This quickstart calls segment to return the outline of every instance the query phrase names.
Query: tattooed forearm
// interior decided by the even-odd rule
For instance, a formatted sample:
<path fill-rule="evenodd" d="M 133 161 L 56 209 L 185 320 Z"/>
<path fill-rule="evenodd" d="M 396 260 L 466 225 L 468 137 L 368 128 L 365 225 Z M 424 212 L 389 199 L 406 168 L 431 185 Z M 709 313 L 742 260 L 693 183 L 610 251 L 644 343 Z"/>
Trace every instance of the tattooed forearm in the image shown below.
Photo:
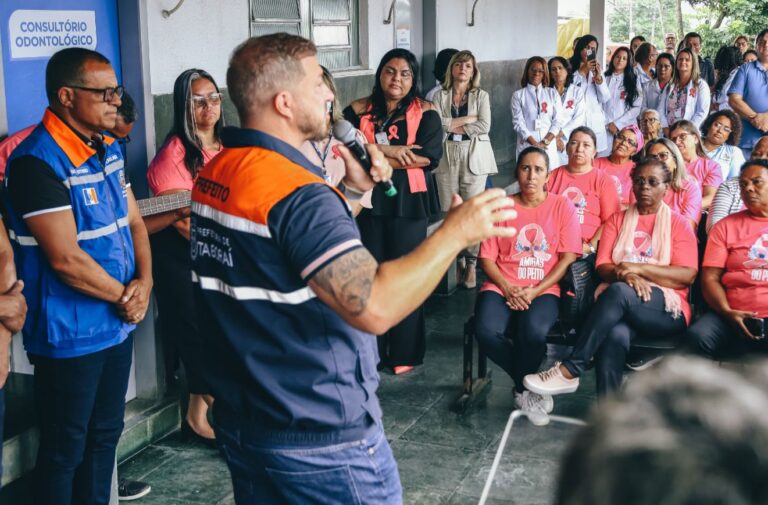
<path fill-rule="evenodd" d="M 322 289 L 331 294 L 338 303 L 353 316 L 357 316 L 363 313 L 367 306 L 369 299 L 373 282 L 378 265 L 376 261 L 366 249 L 359 248 L 334 260 L 315 275 L 312 280 Z"/>

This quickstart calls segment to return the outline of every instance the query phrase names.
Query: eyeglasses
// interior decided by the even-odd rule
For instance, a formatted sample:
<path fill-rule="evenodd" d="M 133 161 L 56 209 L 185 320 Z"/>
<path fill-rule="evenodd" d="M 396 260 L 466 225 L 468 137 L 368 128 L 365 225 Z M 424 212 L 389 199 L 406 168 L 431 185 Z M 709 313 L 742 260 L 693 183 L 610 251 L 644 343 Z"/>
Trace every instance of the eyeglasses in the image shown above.
<path fill-rule="evenodd" d="M 389 77 L 393 77 L 399 74 L 403 80 L 408 80 L 412 79 L 413 73 L 409 70 L 405 70 L 398 72 L 398 70 L 394 68 L 390 67 L 384 67 L 382 72 Z"/>
<path fill-rule="evenodd" d="M 676 144 L 678 144 L 685 143 L 691 135 L 692 134 L 686 133 L 682 133 L 674 137 L 670 137 L 670 140 Z"/>
<path fill-rule="evenodd" d="M 669 159 L 671 158 L 671 154 L 668 152 L 661 152 L 659 153 L 653 154 L 649 154 L 649 157 L 656 159 L 660 161 L 665 162 Z"/>
<path fill-rule="evenodd" d="M 732 132 L 732 128 L 724 125 L 721 123 L 716 121 L 712 123 L 712 127 L 715 128 L 722 130 L 727 133 L 731 133 Z"/>
<path fill-rule="evenodd" d="M 639 120 L 639 123 L 644 124 L 654 123 L 660 121 L 656 118 L 643 118 Z"/>
<path fill-rule="evenodd" d="M 112 102 L 116 95 L 119 99 L 124 95 L 124 87 L 119 85 L 115 87 L 97 88 L 93 88 L 74 85 L 65 85 L 68 87 L 76 89 L 90 92 L 95 93 L 101 93 L 104 102 Z"/>
<path fill-rule="evenodd" d="M 637 142 L 627 137 L 622 135 L 615 136 L 615 140 L 620 143 L 625 143 L 633 147 L 637 147 Z"/>
<path fill-rule="evenodd" d="M 545 71 L 542 69 L 531 68 L 529 71 L 529 73 L 537 75 L 541 74 L 541 75 L 545 74 Z"/>
<path fill-rule="evenodd" d="M 653 188 L 654 188 L 662 184 L 666 182 L 653 177 L 646 178 L 642 177 L 633 177 L 632 182 L 633 186 L 638 187 L 642 187 L 646 185 Z"/>
<path fill-rule="evenodd" d="M 207 96 L 197 95 L 193 95 L 191 99 L 195 107 L 200 109 L 205 108 L 209 106 L 216 106 L 220 104 L 222 100 L 222 94 L 217 92 L 215 93 L 211 93 Z"/>

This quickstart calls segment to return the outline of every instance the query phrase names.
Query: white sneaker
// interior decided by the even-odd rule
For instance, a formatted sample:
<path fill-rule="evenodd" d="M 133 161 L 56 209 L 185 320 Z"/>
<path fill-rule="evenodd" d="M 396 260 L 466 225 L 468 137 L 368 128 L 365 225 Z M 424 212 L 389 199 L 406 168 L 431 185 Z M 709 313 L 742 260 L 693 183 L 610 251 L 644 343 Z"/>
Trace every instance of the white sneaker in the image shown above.
<path fill-rule="evenodd" d="M 556 362 L 550 369 L 534 374 L 530 374 L 524 377 L 523 385 L 529 390 L 540 395 L 555 395 L 575 392 L 579 387 L 579 378 L 568 379 L 561 374 L 560 367 L 560 362 Z"/>
<path fill-rule="evenodd" d="M 519 408 L 526 416 L 530 422 L 536 426 L 543 426 L 549 424 L 550 420 L 547 412 L 543 403 L 543 396 L 527 391 L 522 392 L 524 393 L 515 393 L 515 402 Z"/>
<path fill-rule="evenodd" d="M 553 411 L 554 405 L 554 401 L 551 395 L 540 395 L 535 393 L 531 393 L 540 398 L 540 402 L 546 413 L 549 414 Z M 515 390 L 514 397 L 515 404 L 517 408 L 522 410 L 523 406 L 523 401 L 525 390 L 523 393 L 519 393 Z"/>

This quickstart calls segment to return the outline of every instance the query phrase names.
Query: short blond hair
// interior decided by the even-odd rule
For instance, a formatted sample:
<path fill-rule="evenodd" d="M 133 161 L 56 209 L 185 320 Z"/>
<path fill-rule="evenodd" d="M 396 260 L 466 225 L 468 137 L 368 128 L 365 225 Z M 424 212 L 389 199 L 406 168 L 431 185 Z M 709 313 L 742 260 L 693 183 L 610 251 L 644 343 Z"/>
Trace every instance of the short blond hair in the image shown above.
<path fill-rule="evenodd" d="M 443 88 L 447 90 L 451 89 L 453 84 L 452 69 L 454 64 L 471 60 L 473 64 L 473 75 L 469 84 L 469 89 L 479 88 L 481 76 L 479 67 L 478 67 L 476 59 L 472 52 L 468 50 L 462 50 L 453 55 L 449 62 L 444 81 Z"/>

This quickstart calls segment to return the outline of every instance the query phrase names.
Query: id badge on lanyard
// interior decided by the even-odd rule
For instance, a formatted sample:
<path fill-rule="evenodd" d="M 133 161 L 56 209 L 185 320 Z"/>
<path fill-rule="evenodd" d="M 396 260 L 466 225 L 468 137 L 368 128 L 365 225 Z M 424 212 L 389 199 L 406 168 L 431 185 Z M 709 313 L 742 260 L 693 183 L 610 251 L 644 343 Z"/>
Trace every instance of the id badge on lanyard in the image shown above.
<path fill-rule="evenodd" d="M 380 131 L 375 134 L 375 136 L 376 144 L 383 145 L 388 145 L 390 144 L 388 136 L 386 132 L 384 131 Z"/>

